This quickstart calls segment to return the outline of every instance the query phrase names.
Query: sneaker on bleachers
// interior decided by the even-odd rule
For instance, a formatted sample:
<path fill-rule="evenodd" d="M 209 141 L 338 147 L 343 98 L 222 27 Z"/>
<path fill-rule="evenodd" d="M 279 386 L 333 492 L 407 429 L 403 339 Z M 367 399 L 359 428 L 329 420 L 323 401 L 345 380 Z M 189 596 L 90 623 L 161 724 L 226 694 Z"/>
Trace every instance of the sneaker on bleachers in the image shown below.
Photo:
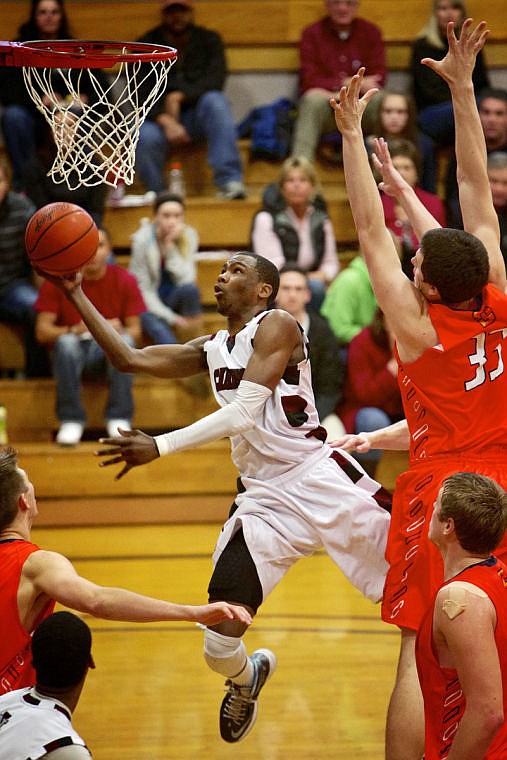
<path fill-rule="evenodd" d="M 64 446 L 76 446 L 80 441 L 84 430 L 84 426 L 82 423 L 74 421 L 68 421 L 62 423 L 57 434 L 56 439 L 57 444 Z"/>
<path fill-rule="evenodd" d="M 245 185 L 240 181 L 229 181 L 219 192 L 219 197 L 226 200 L 244 199 L 247 195 Z"/>
<path fill-rule="evenodd" d="M 129 420 L 123 419 L 112 419 L 106 421 L 107 437 L 117 437 L 121 435 L 118 431 L 118 427 L 124 430 L 131 430 L 131 424 Z"/>

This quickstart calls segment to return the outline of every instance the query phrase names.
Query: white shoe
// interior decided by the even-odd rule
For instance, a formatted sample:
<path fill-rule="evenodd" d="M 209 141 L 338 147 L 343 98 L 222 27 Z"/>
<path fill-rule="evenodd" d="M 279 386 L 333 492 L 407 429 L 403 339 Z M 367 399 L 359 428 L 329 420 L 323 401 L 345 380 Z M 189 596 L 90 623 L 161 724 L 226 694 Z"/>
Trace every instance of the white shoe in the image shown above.
<path fill-rule="evenodd" d="M 56 442 L 62 446 L 75 446 L 80 442 L 84 429 L 84 425 L 79 422 L 69 421 L 62 423 L 56 437 Z"/>
<path fill-rule="evenodd" d="M 125 430 L 131 430 L 131 424 L 129 420 L 123 419 L 111 419 L 106 422 L 106 426 L 107 432 L 108 437 L 117 437 L 121 434 L 117 431 L 119 427 Z"/>

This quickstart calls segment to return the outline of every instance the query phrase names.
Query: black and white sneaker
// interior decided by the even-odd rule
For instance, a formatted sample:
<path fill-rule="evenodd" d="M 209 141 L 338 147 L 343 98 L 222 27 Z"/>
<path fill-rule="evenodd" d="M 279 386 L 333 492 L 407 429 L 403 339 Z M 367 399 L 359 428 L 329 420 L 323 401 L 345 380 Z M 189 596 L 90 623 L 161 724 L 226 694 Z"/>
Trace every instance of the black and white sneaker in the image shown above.
<path fill-rule="evenodd" d="M 220 711 L 220 731 L 222 739 L 230 743 L 235 743 L 246 737 L 255 723 L 258 707 L 258 696 L 262 688 L 275 671 L 277 662 L 275 654 L 267 649 L 258 649 L 249 657 L 254 667 L 254 676 L 252 684 L 248 686 L 240 686 L 234 683 L 229 678 L 226 682 L 227 693 L 223 700 Z"/>

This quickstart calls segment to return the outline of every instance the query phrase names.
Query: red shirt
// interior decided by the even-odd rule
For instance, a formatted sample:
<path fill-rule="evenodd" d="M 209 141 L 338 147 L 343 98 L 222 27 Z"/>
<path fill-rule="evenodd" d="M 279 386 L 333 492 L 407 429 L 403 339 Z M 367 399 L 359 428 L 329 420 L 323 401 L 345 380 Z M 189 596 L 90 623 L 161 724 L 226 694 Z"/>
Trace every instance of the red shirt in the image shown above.
<path fill-rule="evenodd" d="M 434 455 L 465 450 L 468 454 L 490 447 L 505 447 L 507 438 L 507 296 L 490 284 L 482 291 L 482 308 L 476 311 L 454 310 L 441 304 L 428 304 L 429 314 L 441 344 L 425 351 L 416 361 L 409 363 L 399 362 L 398 378 L 406 417 L 411 436 L 409 455 L 412 462 Z"/>
<path fill-rule="evenodd" d="M 425 760 L 443 760 L 449 752 L 467 702 L 461 689 L 456 669 L 441 668 L 434 654 L 432 633 L 435 599 L 434 599 L 423 619 L 416 640 L 416 658 L 419 677 L 424 699 L 425 713 Z M 507 647 L 507 566 L 497 559 L 493 557 L 486 561 L 467 568 L 450 581 L 458 580 L 470 583 L 485 591 L 494 605 L 497 613 L 497 623 L 494 634 L 499 656 L 502 676 L 504 716 L 507 716 L 507 663 L 506 659 Z M 507 756 L 507 722 L 504 721 L 483 760 L 504 760 Z"/>
<path fill-rule="evenodd" d="M 19 617 L 17 596 L 20 578 L 23 566 L 28 556 L 40 548 L 34 544 L 23 540 L 6 540 L 0 542 L 0 694 L 35 684 L 35 672 L 31 663 L 31 634 L 43 619 L 53 612 L 55 601 L 50 601 L 35 623 L 32 631 L 27 631 L 23 626 Z"/>
<path fill-rule="evenodd" d="M 119 318 L 124 324 L 127 317 L 139 315 L 147 310 L 137 282 L 133 275 L 120 266 L 108 264 L 105 275 L 99 280 L 82 280 L 82 290 L 98 310 L 107 319 Z M 81 317 L 79 313 L 59 288 L 46 280 L 41 288 L 34 308 L 39 312 L 49 312 L 57 315 L 56 325 L 61 326 L 72 326 L 81 322 Z"/>
<path fill-rule="evenodd" d="M 299 88 L 301 94 L 312 88 L 322 88 L 335 91 L 343 84 L 344 79 L 353 76 L 361 66 L 366 67 L 366 76 L 380 74 L 379 87 L 384 84 L 387 72 L 386 65 L 385 49 L 380 28 L 362 18 L 353 19 L 347 39 L 341 39 L 330 18 L 327 16 L 303 30 L 300 42 L 300 75 Z"/>

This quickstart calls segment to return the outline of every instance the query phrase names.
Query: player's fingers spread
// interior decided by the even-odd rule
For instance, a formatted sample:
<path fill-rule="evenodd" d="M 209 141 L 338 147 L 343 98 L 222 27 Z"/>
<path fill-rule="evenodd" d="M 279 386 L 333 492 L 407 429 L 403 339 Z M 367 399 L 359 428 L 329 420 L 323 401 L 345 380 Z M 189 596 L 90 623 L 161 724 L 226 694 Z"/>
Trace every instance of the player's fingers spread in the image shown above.
<path fill-rule="evenodd" d="M 101 449 L 95 452 L 95 456 L 103 456 L 116 455 L 120 453 L 121 449 L 116 445 L 113 447 L 115 448 Z"/>
<path fill-rule="evenodd" d="M 116 475 L 115 479 L 116 481 L 120 479 L 125 475 L 126 475 L 131 468 L 131 466 L 127 464 L 126 464 L 124 468 Z"/>
<path fill-rule="evenodd" d="M 101 461 L 99 464 L 100 467 L 104 467 L 120 463 L 124 461 L 123 457 L 122 456 L 118 456 L 111 459 Z"/>

